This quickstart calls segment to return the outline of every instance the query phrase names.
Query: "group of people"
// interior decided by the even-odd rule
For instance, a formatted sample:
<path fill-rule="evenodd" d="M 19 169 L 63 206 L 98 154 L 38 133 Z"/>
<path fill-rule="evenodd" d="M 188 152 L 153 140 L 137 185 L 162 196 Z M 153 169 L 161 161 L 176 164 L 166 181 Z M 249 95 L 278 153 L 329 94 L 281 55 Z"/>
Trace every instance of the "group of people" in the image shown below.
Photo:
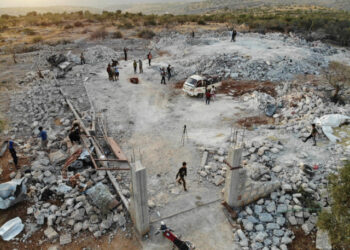
<path fill-rule="evenodd" d="M 15 147 L 19 145 L 14 141 L 14 137 L 11 138 L 7 140 L 8 146 L 9 151 L 13 160 L 13 162 L 16 168 L 18 168 L 18 158 L 17 153 Z M 39 130 L 39 134 L 36 136 L 41 138 L 41 149 L 47 151 L 48 139 L 47 132 L 41 126 L 37 129 Z"/>
<path fill-rule="evenodd" d="M 110 63 L 108 64 L 107 69 L 108 76 L 110 81 L 115 81 L 119 80 L 119 67 L 118 69 L 119 62 L 116 60 L 112 60 L 112 64 Z M 133 67 L 135 75 L 137 73 L 137 69 L 139 69 L 139 73 L 143 73 L 143 63 L 141 59 L 137 60 L 139 61 L 135 60 L 133 62 Z M 123 48 L 125 62 L 126 61 L 128 60 L 128 53 L 129 49 L 127 48 Z M 147 55 L 149 66 L 151 66 L 152 56 L 152 54 L 150 50 L 149 53 Z M 85 64 L 85 60 L 84 58 L 84 62 Z"/>
<path fill-rule="evenodd" d="M 161 84 L 166 84 L 166 74 L 168 77 L 168 81 L 169 81 L 172 75 L 171 71 L 172 69 L 171 65 L 169 64 L 167 68 L 163 67 L 163 69 L 162 67 L 160 71 L 161 79 Z"/>
<path fill-rule="evenodd" d="M 133 63 L 134 73 L 136 74 L 137 72 L 137 68 L 139 68 L 139 73 L 143 73 L 143 63 L 141 59 L 139 59 L 138 64 L 136 60 L 135 59 Z"/>
<path fill-rule="evenodd" d="M 72 128 L 70 129 L 68 137 L 72 143 L 76 143 L 80 144 L 81 143 L 80 130 L 80 126 L 78 122 L 74 122 Z M 7 140 L 8 148 L 14 163 L 15 167 L 18 168 L 18 158 L 17 153 L 15 147 L 19 145 L 14 141 L 14 137 L 13 137 Z M 38 127 L 39 132 L 37 136 L 41 141 L 41 149 L 45 151 L 48 151 L 48 135 L 46 131 L 42 126 Z"/>
<path fill-rule="evenodd" d="M 112 64 L 109 63 L 107 67 L 107 71 L 109 78 L 110 81 L 117 81 L 119 78 L 119 67 L 118 69 L 119 62 L 116 60 L 112 60 Z"/>

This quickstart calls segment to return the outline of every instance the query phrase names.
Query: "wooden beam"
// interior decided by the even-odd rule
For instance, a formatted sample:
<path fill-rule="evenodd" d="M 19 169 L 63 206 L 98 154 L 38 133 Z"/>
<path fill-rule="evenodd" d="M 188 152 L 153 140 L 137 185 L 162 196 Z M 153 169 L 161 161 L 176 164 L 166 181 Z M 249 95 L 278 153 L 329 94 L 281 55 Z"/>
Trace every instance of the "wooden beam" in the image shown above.
<path fill-rule="evenodd" d="M 119 146 L 112 137 L 107 137 L 107 141 L 111 148 L 117 158 L 121 161 L 127 162 L 128 160 L 127 158 L 121 150 Z"/>
<path fill-rule="evenodd" d="M 122 193 L 122 191 L 119 185 L 110 171 L 107 171 L 107 174 L 109 178 L 117 192 L 121 199 L 124 205 L 129 212 L 130 213 L 129 203 L 128 201 Z M 59 88 L 59 89 L 66 101 L 71 110 L 76 118 L 79 122 L 85 133 L 88 137 L 91 137 L 91 135 L 78 114 L 74 108 L 74 107 L 68 99 L 63 92 L 61 88 Z M 98 157 L 100 157 L 103 155 L 101 151 L 99 149 L 97 144 L 94 140 L 90 140 L 93 144 Z M 106 162 L 102 162 L 103 166 L 106 168 L 108 168 L 108 164 Z"/>

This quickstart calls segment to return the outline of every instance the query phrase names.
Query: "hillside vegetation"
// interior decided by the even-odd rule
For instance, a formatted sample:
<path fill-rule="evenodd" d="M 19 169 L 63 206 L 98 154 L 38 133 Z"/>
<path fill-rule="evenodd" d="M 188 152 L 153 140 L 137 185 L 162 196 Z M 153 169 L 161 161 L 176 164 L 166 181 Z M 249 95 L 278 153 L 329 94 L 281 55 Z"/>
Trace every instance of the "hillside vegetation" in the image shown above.
<path fill-rule="evenodd" d="M 117 4 L 112 6 L 108 6 L 107 10 L 115 10 L 119 9 L 125 11 L 136 13 L 141 11 L 148 14 L 162 14 L 166 13 L 179 14 L 199 14 L 224 10 L 235 10 L 253 8 L 262 8 L 266 7 L 271 8 L 278 6 L 288 7 L 289 6 L 314 6 L 331 8 L 350 11 L 350 1 L 346 0 L 263 0 L 265 1 L 257 0 L 205 0 L 203 1 L 183 2 L 179 1 L 178 3 L 172 3 L 165 1 L 161 3 L 128 4 Z"/>
<path fill-rule="evenodd" d="M 54 29 L 56 31 L 66 31 L 79 30 L 80 34 L 86 34 L 92 31 L 89 28 L 93 25 L 101 25 L 104 27 L 112 29 L 114 33 L 136 28 L 138 32 L 142 29 L 152 29 L 176 26 L 190 23 L 203 26 L 207 24 L 220 23 L 225 24 L 227 28 L 238 27 L 243 31 L 258 32 L 262 33 L 269 32 L 280 32 L 285 33 L 292 32 L 300 34 L 311 40 L 325 40 L 345 46 L 350 46 L 350 12 L 319 8 L 292 7 L 288 8 L 264 8 L 230 11 L 225 11 L 202 15 L 197 14 L 187 15 L 174 15 L 170 14 L 156 15 L 146 15 L 142 13 L 123 13 L 119 10 L 114 12 L 109 12 L 105 11 L 100 14 L 95 14 L 88 11 L 83 11 L 68 13 L 50 13 L 40 14 L 35 12 L 31 12 L 23 16 L 0 15 L 0 46 L 10 46 L 18 43 L 19 39 L 28 38 L 24 40 L 26 44 L 44 42 L 45 40 L 40 37 L 42 30 Z"/>

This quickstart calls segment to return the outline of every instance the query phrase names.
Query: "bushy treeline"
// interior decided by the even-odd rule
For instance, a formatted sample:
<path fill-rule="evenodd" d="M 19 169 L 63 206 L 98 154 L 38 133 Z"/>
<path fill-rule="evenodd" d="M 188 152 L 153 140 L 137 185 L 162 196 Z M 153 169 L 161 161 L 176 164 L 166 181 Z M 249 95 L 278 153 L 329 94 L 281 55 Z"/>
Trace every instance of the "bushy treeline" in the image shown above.
<path fill-rule="evenodd" d="M 158 15 L 145 15 L 141 13 L 122 13 L 121 11 L 111 12 L 105 11 L 100 14 L 94 14 L 88 11 L 82 11 L 70 13 L 52 13 L 38 14 L 35 12 L 31 12 L 24 16 L 17 16 L 2 15 L 0 18 L 0 32 L 4 31 L 10 28 L 19 25 L 28 26 L 49 26 L 53 25 L 68 29 L 76 27 L 82 27 L 90 22 L 93 23 L 108 22 L 121 28 L 128 29 L 136 27 L 152 26 L 177 25 L 192 22 L 202 25 L 210 23 L 227 23 L 229 28 L 235 25 L 245 24 L 250 31 L 261 32 L 268 32 L 272 31 L 281 32 L 292 32 L 301 33 L 305 35 L 315 32 L 323 34 L 322 38 L 333 41 L 345 46 L 350 46 L 350 16 L 349 12 L 343 11 L 338 11 L 322 8 L 268 9 L 260 9 L 262 8 L 233 11 L 225 11 L 214 13 L 198 15 L 174 15 L 170 14 Z"/>

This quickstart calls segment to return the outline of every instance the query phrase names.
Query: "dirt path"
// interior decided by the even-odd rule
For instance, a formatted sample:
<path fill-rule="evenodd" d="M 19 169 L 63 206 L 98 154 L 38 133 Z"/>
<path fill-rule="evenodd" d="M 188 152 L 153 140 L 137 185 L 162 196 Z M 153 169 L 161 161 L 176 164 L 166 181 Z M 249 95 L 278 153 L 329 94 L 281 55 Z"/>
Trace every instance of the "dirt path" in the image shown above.
<path fill-rule="evenodd" d="M 227 117 L 238 111 L 232 108 L 237 104 L 227 102 L 231 97 L 217 99 L 212 105 L 206 105 L 202 99 L 190 98 L 168 85 L 159 85 L 160 77 L 155 68 L 144 67 L 145 74 L 138 76 L 141 83 L 137 85 L 129 83 L 129 78 L 134 76 L 131 62 L 122 61 L 120 67 L 120 80 L 116 82 L 109 82 L 102 67 L 98 76 L 86 84 L 89 94 L 94 96 L 94 101 L 97 110 L 106 114 L 109 129 L 115 137 L 119 138 L 123 149 L 129 156 L 136 151 L 136 158 L 141 158 L 143 164 L 147 169 L 149 199 L 156 205 L 151 211 L 152 228 L 149 241 L 144 242 L 144 249 L 169 249 L 169 245 L 160 237 L 154 237 L 153 232 L 159 225 L 159 220 L 177 214 L 179 214 L 166 220 L 179 234 L 183 234 L 202 249 L 215 249 L 217 242 L 221 242 L 221 249 L 232 249 L 233 243 L 233 237 L 232 230 L 221 210 L 220 200 L 221 196 L 221 188 L 205 183 L 200 182 L 197 172 L 200 168 L 201 155 L 197 145 L 206 142 L 219 145 L 224 138 L 221 133 L 223 124 L 231 124 L 228 120 L 223 118 L 224 113 L 228 111 Z M 176 184 L 175 179 L 176 174 L 183 161 L 188 162 L 188 173 L 187 180 L 189 192 L 184 192 L 182 186 Z M 188 138 L 184 146 L 180 143 L 184 124 L 188 126 Z M 202 205 L 214 201 L 214 204 Z M 153 77 L 153 81 L 147 80 Z M 118 137 L 122 133 L 124 137 Z M 202 219 L 205 214 L 206 219 Z"/>

